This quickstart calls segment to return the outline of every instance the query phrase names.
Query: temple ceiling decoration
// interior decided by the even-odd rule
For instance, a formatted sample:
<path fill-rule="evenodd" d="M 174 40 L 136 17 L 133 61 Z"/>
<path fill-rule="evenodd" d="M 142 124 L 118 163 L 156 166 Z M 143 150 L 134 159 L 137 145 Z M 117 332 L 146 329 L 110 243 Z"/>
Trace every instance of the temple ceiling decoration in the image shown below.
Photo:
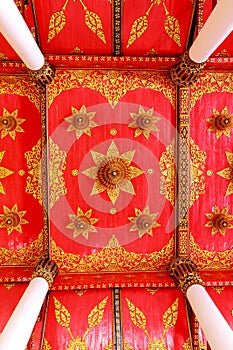
<path fill-rule="evenodd" d="M 229 35 L 201 68 L 192 84 L 179 85 L 172 77 L 172 67 L 176 67 L 180 58 L 190 47 L 215 5 L 217 1 L 185 0 L 179 1 L 163 0 L 102 0 L 101 6 L 94 0 L 61 0 L 45 2 L 38 0 L 16 1 L 16 3 L 45 58 L 45 66 L 39 71 L 28 70 L 0 32 L 0 260 L 1 332 L 28 284 L 37 261 L 43 256 L 49 256 L 57 265 L 59 270 L 41 310 L 26 350 L 148 350 L 209 350 L 209 344 L 191 308 L 169 274 L 169 266 L 177 256 L 191 259 L 196 265 L 205 287 L 231 327 L 233 323 L 232 271 L 233 267 L 233 98 L 233 34 Z"/>

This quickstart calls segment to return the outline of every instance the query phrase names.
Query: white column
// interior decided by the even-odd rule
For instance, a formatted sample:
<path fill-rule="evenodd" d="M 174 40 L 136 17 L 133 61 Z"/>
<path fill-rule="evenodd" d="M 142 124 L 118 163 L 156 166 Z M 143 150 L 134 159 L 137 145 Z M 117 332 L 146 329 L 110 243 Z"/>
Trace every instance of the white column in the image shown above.
<path fill-rule="evenodd" d="M 194 42 L 189 51 L 189 56 L 194 62 L 199 63 L 205 62 L 215 50 L 225 39 L 229 35 L 233 29 L 233 0 L 219 0 L 216 5 Z"/>
<path fill-rule="evenodd" d="M 39 70 L 44 64 L 44 57 L 39 48 L 24 20 L 14 1 L 15 0 L 0 0 L 0 31 L 5 38 L 9 43 L 28 68 L 32 70 Z"/>
<path fill-rule="evenodd" d="M 187 290 L 186 294 L 190 304 L 197 318 L 209 344 L 212 350 L 233 350 L 233 331 L 212 300 L 207 292 L 203 286 L 196 284 L 190 286 Z"/>
<path fill-rule="evenodd" d="M 29 340 L 44 300 L 49 288 L 48 282 L 44 278 L 40 277 L 37 277 L 32 279 L 22 297 L 11 316 L 2 333 L 0 336 L 0 350 L 25 350 Z"/>

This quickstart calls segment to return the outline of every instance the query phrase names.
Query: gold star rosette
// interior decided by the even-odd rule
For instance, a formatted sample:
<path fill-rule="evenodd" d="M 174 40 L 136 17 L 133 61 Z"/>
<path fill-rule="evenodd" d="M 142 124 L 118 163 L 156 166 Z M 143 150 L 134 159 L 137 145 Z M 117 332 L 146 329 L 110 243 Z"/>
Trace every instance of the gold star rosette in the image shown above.
<path fill-rule="evenodd" d="M 26 224 L 29 222 L 23 218 L 26 213 L 26 211 L 18 211 L 18 206 L 16 202 L 11 209 L 4 205 L 3 204 L 3 209 L 4 213 L 0 215 L 0 228 L 4 228 L 8 231 L 7 232 L 9 236 L 13 231 L 14 230 L 20 233 L 22 233 L 22 226 L 20 225 Z"/>
<path fill-rule="evenodd" d="M 93 225 L 100 219 L 96 218 L 92 218 L 92 209 L 90 209 L 84 213 L 78 206 L 77 210 L 77 214 L 76 215 L 72 214 L 68 214 L 71 220 L 71 223 L 65 227 L 72 229 L 73 231 L 73 236 L 74 238 L 80 235 L 80 234 L 84 236 L 87 240 L 90 232 L 97 232 L 96 228 Z"/>
<path fill-rule="evenodd" d="M 229 222 L 233 219 L 233 215 L 228 214 L 228 207 L 226 207 L 221 210 L 215 205 L 214 208 L 213 213 L 205 213 L 206 217 L 210 220 L 203 226 L 211 228 L 212 232 L 212 236 L 219 232 L 222 236 L 225 236 L 226 230 L 226 229 L 230 229 L 233 228 L 233 225 Z"/>
<path fill-rule="evenodd" d="M 139 107 L 139 112 L 137 113 L 130 113 L 131 116 L 133 120 L 133 122 L 128 126 L 136 129 L 134 135 L 135 138 L 142 134 L 144 135 L 146 139 L 149 139 L 150 133 L 153 132 L 159 131 L 158 126 L 157 128 L 156 123 L 161 119 L 158 117 L 153 115 L 154 111 L 153 108 L 152 108 L 147 111 L 146 112 L 142 106 Z"/>
<path fill-rule="evenodd" d="M 19 125 L 21 124 L 26 120 L 24 119 L 16 117 L 18 116 L 18 111 L 17 109 L 15 110 L 11 113 L 5 108 L 3 108 L 3 113 L 0 117 L 0 123 L 1 139 L 8 135 L 14 140 L 15 140 L 16 136 L 16 132 L 24 132 L 23 128 Z"/>
<path fill-rule="evenodd" d="M 128 221 L 129 219 L 133 224 L 133 225 L 130 229 L 130 231 L 138 231 L 139 235 L 140 239 L 146 232 L 149 236 L 153 236 L 153 228 L 155 228 L 161 226 L 156 220 L 155 220 L 158 215 L 158 213 L 150 213 L 150 210 L 148 205 L 143 211 L 139 210 L 140 209 L 135 208 L 135 217 L 128 217 Z"/>
<path fill-rule="evenodd" d="M 228 180 L 229 180 L 229 183 L 226 192 L 225 196 L 226 195 L 228 195 L 233 194 L 233 153 L 227 152 L 226 153 L 226 157 L 228 161 L 229 165 L 230 166 L 216 173 L 220 176 Z"/>
<path fill-rule="evenodd" d="M 228 111 L 228 107 L 226 106 L 221 110 L 223 111 L 218 111 L 217 109 L 213 108 L 212 112 L 213 112 L 212 118 L 208 118 L 206 121 L 210 124 L 210 126 L 207 131 L 214 132 L 216 135 L 216 139 L 218 139 L 223 135 L 228 136 L 226 137 L 230 138 L 230 132 L 232 128 L 233 130 L 233 114 L 229 114 Z"/>
<path fill-rule="evenodd" d="M 130 165 L 134 157 L 135 150 L 130 151 L 120 154 L 118 149 L 115 143 L 112 141 L 107 151 L 106 155 L 95 151 L 91 151 L 92 156 L 95 166 L 87 169 L 82 172 L 85 175 L 95 180 L 92 190 L 91 195 L 95 195 L 106 191 L 110 200 L 114 205 L 121 191 L 134 195 L 136 194 L 134 188 L 133 184 L 131 182 L 132 179 L 142 174 L 144 172 L 136 167 Z"/>
<path fill-rule="evenodd" d="M 71 116 L 64 118 L 64 120 L 71 124 L 69 126 L 66 130 L 67 132 L 74 131 L 75 131 L 76 135 L 77 140 L 78 139 L 84 134 L 85 134 L 90 137 L 91 135 L 91 128 L 98 126 L 99 125 L 92 120 L 96 112 L 87 112 L 86 107 L 87 106 L 83 105 L 80 110 L 79 110 L 72 106 L 71 108 L 72 114 Z"/>

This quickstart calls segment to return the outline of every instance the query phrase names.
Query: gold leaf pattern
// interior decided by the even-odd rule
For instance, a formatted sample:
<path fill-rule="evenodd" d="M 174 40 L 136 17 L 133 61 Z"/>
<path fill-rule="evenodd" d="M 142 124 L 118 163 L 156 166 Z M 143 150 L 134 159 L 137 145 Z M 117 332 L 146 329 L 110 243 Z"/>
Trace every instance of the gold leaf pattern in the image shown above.
<path fill-rule="evenodd" d="M 171 37 L 174 41 L 179 47 L 181 46 L 180 37 L 180 27 L 178 19 L 172 16 L 168 15 L 164 23 L 164 28 L 169 37 Z"/>
<path fill-rule="evenodd" d="M 100 18 L 96 13 L 86 10 L 85 13 L 85 22 L 88 28 L 94 33 L 106 44 L 106 42 L 105 35 L 104 35 L 102 23 Z"/>
<path fill-rule="evenodd" d="M 164 326 L 167 330 L 167 328 L 172 328 L 176 323 L 178 315 L 178 297 L 171 306 L 166 311 L 163 316 L 163 320 Z"/>
<path fill-rule="evenodd" d="M 101 301 L 98 305 L 94 307 L 92 311 L 89 313 L 88 318 L 88 323 L 89 327 L 94 327 L 96 326 L 102 321 L 106 304 L 108 299 L 108 297 L 107 297 Z"/>
<path fill-rule="evenodd" d="M 66 23 L 66 18 L 64 13 L 64 9 L 61 10 L 56 12 L 51 15 L 49 23 L 48 44 L 57 34 L 59 34 L 60 32 L 64 27 Z"/>
<path fill-rule="evenodd" d="M 130 35 L 129 40 L 128 38 L 127 48 L 138 38 L 145 32 L 148 27 L 148 23 L 147 14 L 136 19 L 133 24 L 131 28 Z"/>
<path fill-rule="evenodd" d="M 56 319 L 58 324 L 67 328 L 68 328 L 70 323 L 71 317 L 69 311 L 64 307 L 66 306 L 62 305 L 58 299 L 54 297 L 55 315 Z"/>
<path fill-rule="evenodd" d="M 127 297 L 126 299 L 128 306 L 130 314 L 131 319 L 134 325 L 144 330 L 146 329 L 146 318 L 145 316 L 140 309 L 135 306 Z"/>

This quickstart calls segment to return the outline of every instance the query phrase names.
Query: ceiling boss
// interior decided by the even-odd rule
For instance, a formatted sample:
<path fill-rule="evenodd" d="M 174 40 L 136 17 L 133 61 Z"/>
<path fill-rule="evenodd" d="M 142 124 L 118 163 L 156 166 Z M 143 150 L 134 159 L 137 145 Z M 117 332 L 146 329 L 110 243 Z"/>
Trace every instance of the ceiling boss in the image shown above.
<path fill-rule="evenodd" d="M 113 141 L 109 147 L 107 151 L 106 155 L 98 152 L 91 151 L 92 156 L 95 166 L 87 169 L 82 172 L 85 175 L 95 180 L 92 190 L 91 195 L 99 194 L 105 191 L 107 192 L 109 198 L 114 205 L 121 191 L 131 194 L 135 195 L 134 187 L 131 181 L 134 178 L 144 173 L 143 171 L 136 167 L 130 165 L 133 159 L 135 152 L 135 150 L 130 151 L 120 154 L 116 145 Z"/>

